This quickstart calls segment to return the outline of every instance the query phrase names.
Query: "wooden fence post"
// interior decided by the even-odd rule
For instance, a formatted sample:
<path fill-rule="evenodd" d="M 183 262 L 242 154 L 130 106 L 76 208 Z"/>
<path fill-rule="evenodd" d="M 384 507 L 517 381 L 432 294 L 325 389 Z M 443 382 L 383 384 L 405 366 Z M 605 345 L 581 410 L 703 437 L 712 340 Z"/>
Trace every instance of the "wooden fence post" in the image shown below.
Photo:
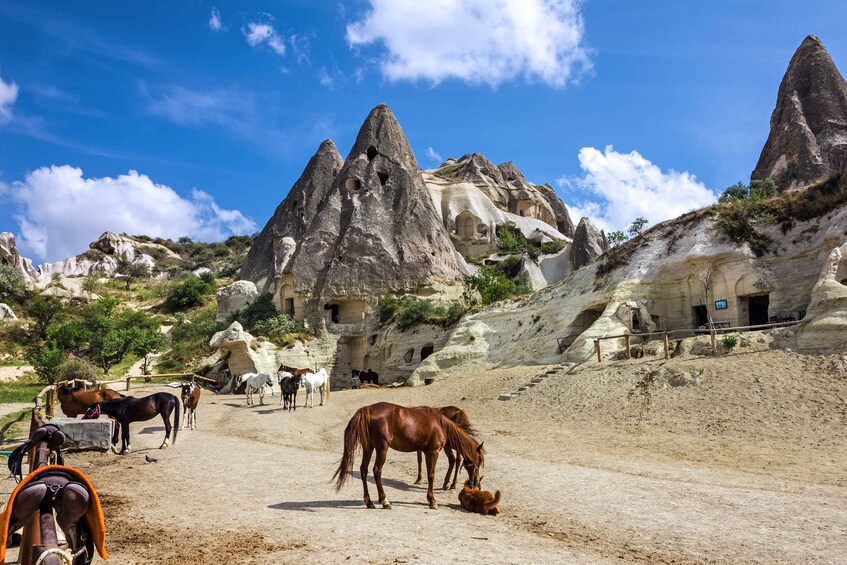
<path fill-rule="evenodd" d="M 626 357 L 627 359 L 631 359 L 631 336 L 626 334 L 625 339 Z"/>
<path fill-rule="evenodd" d="M 126 384 L 125 390 L 128 391 L 130 390 L 131 384 L 131 376 L 127 375 L 125 378 Z"/>
<path fill-rule="evenodd" d="M 663 337 L 664 347 L 664 357 L 666 360 L 670 358 L 669 343 L 669 334 L 665 333 Z"/>
<path fill-rule="evenodd" d="M 47 393 L 46 409 L 46 413 L 48 417 L 53 417 L 55 409 L 54 405 L 55 399 L 54 390 L 52 387 Z"/>
<path fill-rule="evenodd" d="M 601 362 L 601 351 L 600 342 L 599 338 L 594 340 L 595 349 L 597 356 L 598 363 L 599 362 Z"/>

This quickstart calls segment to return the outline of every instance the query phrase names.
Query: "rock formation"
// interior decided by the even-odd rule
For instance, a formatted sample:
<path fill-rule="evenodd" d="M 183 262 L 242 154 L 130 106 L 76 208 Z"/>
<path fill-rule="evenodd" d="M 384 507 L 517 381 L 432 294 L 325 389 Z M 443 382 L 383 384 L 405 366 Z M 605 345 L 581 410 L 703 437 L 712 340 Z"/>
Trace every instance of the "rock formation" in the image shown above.
<path fill-rule="evenodd" d="M 81 277 L 86 276 L 93 272 L 99 272 L 106 276 L 114 276 L 117 272 L 119 258 L 123 257 L 134 263 L 146 264 L 152 270 L 157 266 L 153 255 L 166 260 L 177 260 L 181 257 L 166 247 L 152 242 L 140 241 L 124 234 L 117 234 L 110 232 L 104 232 L 99 238 L 89 244 L 89 250 L 71 258 L 51 263 L 43 263 L 38 266 L 38 278 L 50 278 L 55 274 L 65 277 Z"/>
<path fill-rule="evenodd" d="M 281 276 L 297 242 L 302 238 L 316 214 L 319 206 L 331 189 L 333 180 L 343 165 L 343 160 L 332 140 L 326 140 L 320 146 L 317 152 L 310 160 L 299 178 L 274 213 L 252 245 L 241 271 L 241 278 L 259 283 L 259 287 L 264 289 L 277 276 Z"/>
<path fill-rule="evenodd" d="M 801 351 L 816 352 L 829 352 L 847 349 L 847 288 L 839 279 L 847 282 L 847 264 L 844 260 L 844 255 L 847 251 L 847 242 L 839 248 L 837 247 L 832 250 L 824 263 L 819 280 L 812 290 L 811 298 L 806 317 L 797 332 L 797 346 Z"/>
<path fill-rule="evenodd" d="M 33 268 L 31 260 L 22 257 L 18 251 L 15 239 L 12 233 L 8 232 L 4 232 L 0 234 L 0 264 L 10 265 L 22 273 L 27 279 L 34 279 L 37 275 L 37 271 Z"/>
<path fill-rule="evenodd" d="M 792 58 L 779 88 L 775 110 L 772 115 L 770 134 L 752 176 L 753 180 L 771 178 L 782 189 L 805 185 L 813 181 L 839 173 L 847 172 L 847 85 L 825 48 L 817 37 L 810 35 L 802 43 Z"/>
<path fill-rule="evenodd" d="M 14 312 L 11 307 L 4 303 L 0 303 L 0 322 L 8 322 L 18 320 Z"/>
<path fill-rule="evenodd" d="M 379 105 L 371 112 L 361 128 L 354 145 L 284 271 L 293 276 L 294 291 L 315 300 L 315 307 L 322 307 L 324 299 L 347 298 L 365 299 L 392 290 L 398 291 L 424 283 L 457 281 L 466 271 L 457 259 L 447 234 L 438 217 L 419 171 L 417 162 L 398 122 L 387 105 Z"/>
<path fill-rule="evenodd" d="M 570 249 L 570 259 L 573 271 L 587 265 L 592 262 L 605 251 L 608 249 L 608 243 L 604 233 L 592 225 L 587 217 L 583 217 L 578 224 L 574 233 L 573 240 Z"/>
<path fill-rule="evenodd" d="M 216 293 L 217 309 L 216 322 L 225 322 L 233 312 L 237 312 L 254 301 L 259 294 L 255 285 L 252 281 L 239 280 L 232 284 L 218 289 Z"/>

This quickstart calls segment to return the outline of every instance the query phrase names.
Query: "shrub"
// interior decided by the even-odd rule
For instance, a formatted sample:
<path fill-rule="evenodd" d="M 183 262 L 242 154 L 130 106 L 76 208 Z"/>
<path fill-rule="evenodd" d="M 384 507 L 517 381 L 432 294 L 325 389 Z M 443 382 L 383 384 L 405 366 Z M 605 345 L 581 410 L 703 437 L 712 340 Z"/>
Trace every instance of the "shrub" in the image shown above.
<path fill-rule="evenodd" d="M 65 360 L 56 367 L 55 376 L 55 382 L 64 381 L 70 381 L 76 379 L 88 381 L 96 381 L 99 375 L 98 369 L 89 362 L 82 359 L 74 358 L 70 358 Z"/>
<path fill-rule="evenodd" d="M 214 280 L 213 276 L 211 284 L 208 280 L 191 275 L 182 282 L 173 287 L 167 298 L 165 305 L 169 310 L 174 311 L 184 310 L 190 308 L 201 305 L 205 297 L 215 292 Z"/>
<path fill-rule="evenodd" d="M 483 304 L 486 305 L 515 296 L 532 293 L 532 286 L 526 281 L 515 281 L 510 279 L 493 267 L 482 267 L 474 274 L 463 278 L 467 294 L 479 293 Z"/>
<path fill-rule="evenodd" d="M 732 335 L 724 335 L 721 340 L 721 343 L 724 349 L 728 351 L 728 352 L 735 348 L 738 343 L 738 341 L 736 337 Z"/>
<path fill-rule="evenodd" d="M 425 300 L 406 297 L 398 299 L 390 295 L 384 295 L 380 301 L 380 323 L 385 324 L 395 320 L 399 328 L 404 330 L 415 325 L 424 323 L 446 327 L 451 326 L 458 322 L 467 311 L 467 307 L 459 302 L 453 302 L 448 305 L 441 303 L 435 303 Z"/>
<path fill-rule="evenodd" d="M 528 250 L 528 241 L 519 228 L 505 224 L 496 226 L 496 233 L 499 251 L 503 253 L 520 253 Z"/>
<path fill-rule="evenodd" d="M 55 345 L 49 344 L 48 345 L 34 351 L 28 356 L 28 360 L 44 384 L 51 384 L 55 382 L 58 368 L 66 359 L 65 353 Z"/>
<path fill-rule="evenodd" d="M 246 330 L 251 331 L 256 327 L 258 323 L 274 318 L 279 314 L 273 302 L 273 298 L 271 294 L 262 294 L 249 304 L 240 310 L 230 315 L 229 322 L 238 321 Z"/>
<path fill-rule="evenodd" d="M 399 304 L 399 300 L 391 294 L 385 294 L 380 298 L 379 305 L 379 316 L 381 324 L 385 324 L 391 321 L 394 317 L 397 311 Z"/>
<path fill-rule="evenodd" d="M 26 296 L 26 284 L 23 275 L 16 269 L 10 265 L 0 264 L 0 301 L 11 301 L 9 300 L 20 301 Z"/>
<path fill-rule="evenodd" d="M 260 321 L 255 324 L 253 331 L 256 335 L 266 337 L 272 341 L 279 344 L 290 344 L 292 335 L 302 335 L 306 333 L 306 328 L 304 323 L 295 319 L 291 316 L 286 314 L 279 314 L 274 316 Z"/>
<path fill-rule="evenodd" d="M 166 372 L 183 372 L 191 368 L 193 364 L 202 358 L 211 354 L 212 350 L 207 344 L 214 333 L 223 329 L 222 325 L 215 321 L 217 311 L 215 305 L 210 305 L 184 315 L 180 314 L 177 322 L 172 329 L 169 335 L 170 341 L 170 349 L 165 352 L 156 364 L 159 371 Z"/>

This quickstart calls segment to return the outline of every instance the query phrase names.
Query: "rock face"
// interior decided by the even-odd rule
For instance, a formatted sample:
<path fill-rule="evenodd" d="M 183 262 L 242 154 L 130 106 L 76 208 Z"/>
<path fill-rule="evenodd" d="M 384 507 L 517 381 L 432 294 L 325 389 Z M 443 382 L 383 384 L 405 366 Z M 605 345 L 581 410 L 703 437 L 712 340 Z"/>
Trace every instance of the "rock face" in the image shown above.
<path fill-rule="evenodd" d="M 457 281 L 465 272 L 457 260 L 448 236 L 436 213 L 407 140 L 391 110 L 386 105 L 380 105 L 371 112 L 361 128 L 355 144 L 285 269 L 286 274 L 293 275 L 294 290 L 317 300 L 336 297 L 367 298 L 377 293 L 401 289 L 426 281 Z"/>
<path fill-rule="evenodd" d="M 0 322 L 6 322 L 18 320 L 14 312 L 11 307 L 4 303 L 0 303 Z"/>
<path fill-rule="evenodd" d="M 847 171 L 847 85 L 818 37 L 808 35 L 793 56 L 779 88 L 776 106 L 771 118 L 771 130 L 751 179 L 772 178 L 781 190 L 804 185 L 818 179 Z"/>
<path fill-rule="evenodd" d="M 258 282 L 262 288 L 277 275 L 281 275 L 296 246 L 296 242 L 302 238 L 317 213 L 318 207 L 331 189 L 333 180 L 343 165 L 343 160 L 332 140 L 326 140 L 321 145 L 287 195 L 281 203 L 252 245 L 241 271 L 241 278 Z"/>
<path fill-rule="evenodd" d="M 570 259 L 573 271 L 587 265 L 595 260 L 601 254 L 608 249 L 608 243 L 604 233 L 592 225 L 587 217 L 583 217 L 578 224 L 574 233 L 573 240 L 570 250 Z"/>
<path fill-rule="evenodd" d="M 22 273 L 27 279 L 34 279 L 37 275 L 37 271 L 33 268 L 31 260 L 22 257 L 18 251 L 15 239 L 12 233 L 8 232 L 0 233 L 0 264 L 4 264 L 12 266 Z"/>
<path fill-rule="evenodd" d="M 225 322 L 231 313 L 237 312 L 254 301 L 259 294 L 254 283 L 247 281 L 241 280 L 229 285 L 221 288 L 216 292 L 217 310 L 216 322 Z"/>
<path fill-rule="evenodd" d="M 38 266 L 38 278 L 50 279 L 55 273 L 65 277 L 80 277 L 89 275 L 93 271 L 100 271 L 106 276 L 112 276 L 116 274 L 118 266 L 118 258 L 123 257 L 132 262 L 147 265 L 151 270 L 156 267 L 155 255 L 163 259 L 179 259 L 178 255 L 169 249 L 156 243 L 140 241 L 126 235 L 109 232 L 105 232 L 96 240 L 89 244 L 89 250 L 74 257 L 52 263 L 43 263 Z"/>
<path fill-rule="evenodd" d="M 812 290 L 811 298 L 806 317 L 797 332 L 797 346 L 799 350 L 810 352 L 829 352 L 847 350 L 847 287 L 843 282 L 847 282 L 847 262 L 844 257 L 847 252 L 847 242 L 840 247 L 832 250 L 824 263 L 819 280 Z"/>

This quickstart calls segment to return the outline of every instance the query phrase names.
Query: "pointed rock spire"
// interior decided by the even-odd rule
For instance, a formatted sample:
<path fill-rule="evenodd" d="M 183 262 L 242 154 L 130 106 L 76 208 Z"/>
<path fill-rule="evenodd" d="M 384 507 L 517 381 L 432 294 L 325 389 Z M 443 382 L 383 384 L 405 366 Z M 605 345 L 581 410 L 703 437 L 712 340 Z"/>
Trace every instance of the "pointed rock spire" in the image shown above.
<path fill-rule="evenodd" d="M 381 103 L 372 110 L 361 127 L 354 144 L 347 158 L 348 161 L 363 154 L 370 161 L 379 155 L 398 163 L 410 170 L 417 171 L 418 164 L 408 141 L 394 114 L 387 105 Z"/>
<path fill-rule="evenodd" d="M 276 251 L 275 242 L 284 237 L 290 237 L 298 241 L 303 235 L 318 211 L 318 207 L 330 190 L 334 179 L 343 165 L 343 161 L 334 143 L 328 139 L 320 144 L 318 150 L 309 161 L 301 175 L 280 204 L 251 247 L 240 274 L 241 279 L 257 282 L 272 275 Z"/>
<path fill-rule="evenodd" d="M 608 244 L 604 233 L 592 225 L 587 217 L 583 217 L 580 221 L 575 230 L 572 244 L 570 250 L 570 259 L 573 270 L 578 269 L 592 262 L 601 254 L 608 249 Z"/>
<path fill-rule="evenodd" d="M 847 85 L 821 41 L 811 34 L 803 42 L 792 57 L 779 89 L 776 106 L 771 118 L 770 134 L 751 178 L 756 179 L 772 178 L 781 189 L 799 186 L 836 173 L 847 172 Z"/>

